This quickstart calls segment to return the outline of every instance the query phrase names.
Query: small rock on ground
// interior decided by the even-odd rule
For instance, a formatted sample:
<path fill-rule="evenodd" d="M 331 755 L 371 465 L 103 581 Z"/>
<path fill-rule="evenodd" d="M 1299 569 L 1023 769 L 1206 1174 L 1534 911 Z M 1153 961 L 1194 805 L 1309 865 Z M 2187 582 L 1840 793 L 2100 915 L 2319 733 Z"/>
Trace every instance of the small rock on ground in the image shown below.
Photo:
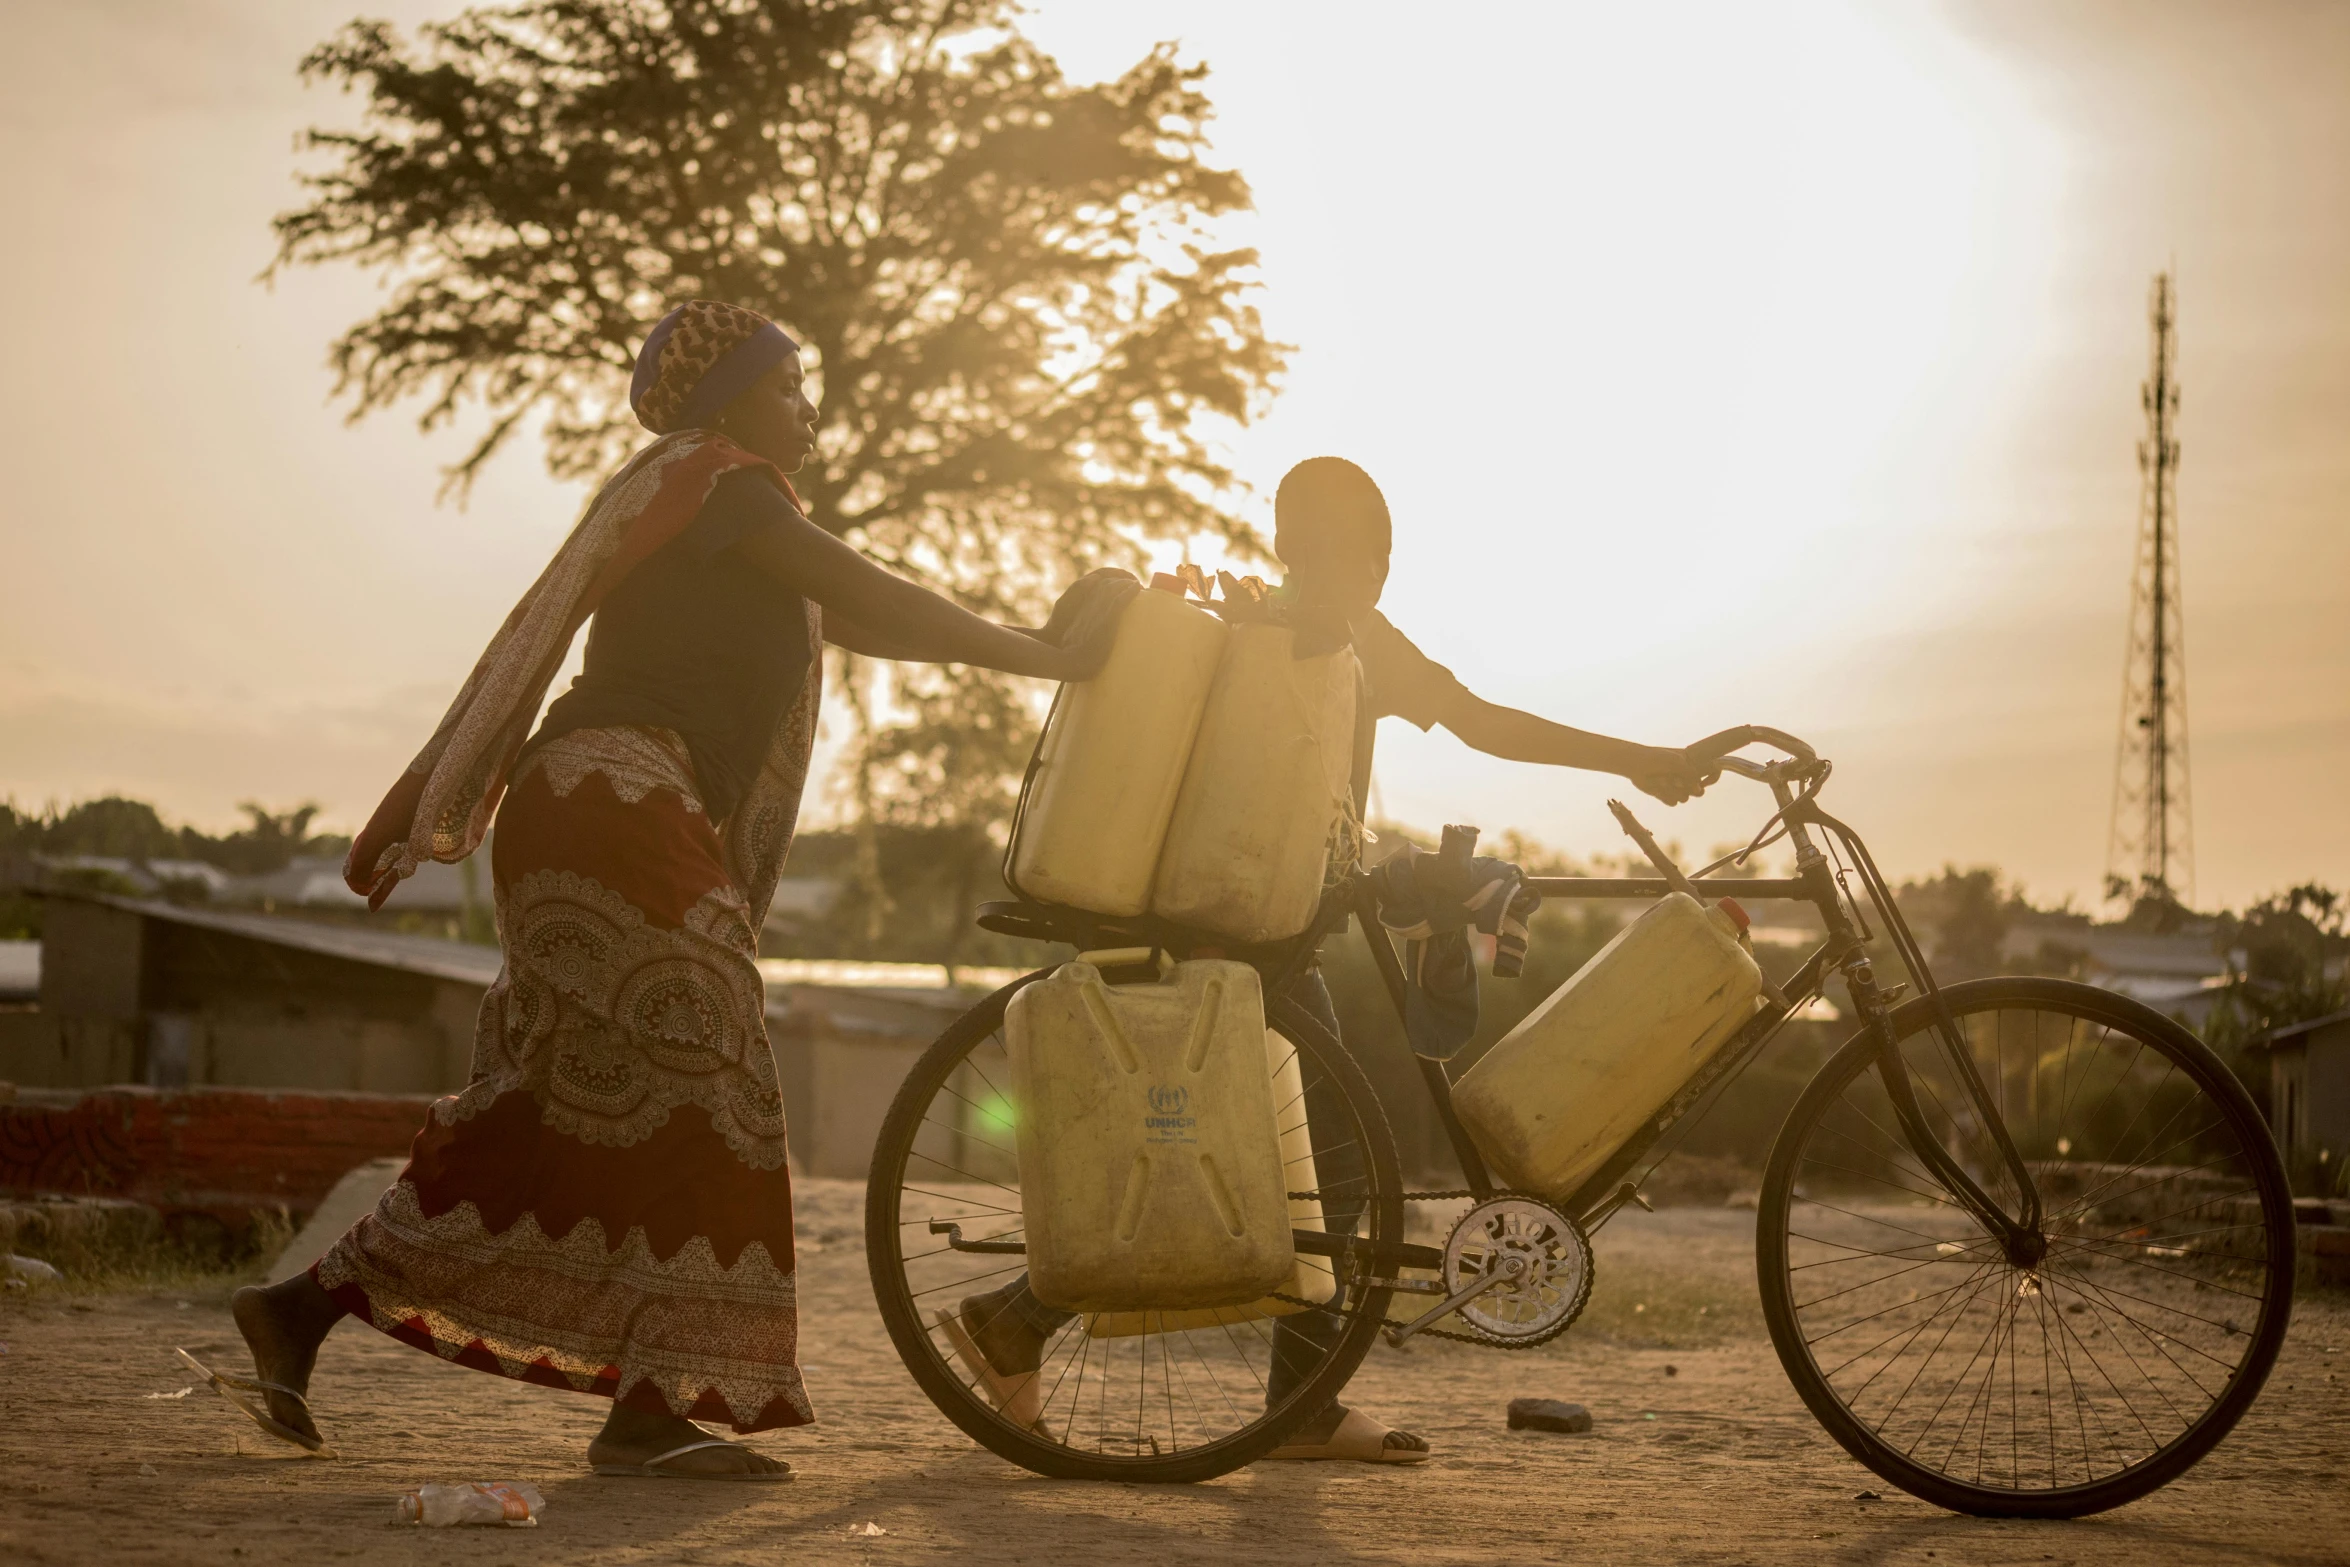
<path fill-rule="evenodd" d="M 1593 1429 L 1592 1417 L 1584 1406 L 1556 1399 L 1523 1397 L 1512 1399 L 1508 1406 L 1508 1428 L 1569 1433 L 1587 1433 Z"/>

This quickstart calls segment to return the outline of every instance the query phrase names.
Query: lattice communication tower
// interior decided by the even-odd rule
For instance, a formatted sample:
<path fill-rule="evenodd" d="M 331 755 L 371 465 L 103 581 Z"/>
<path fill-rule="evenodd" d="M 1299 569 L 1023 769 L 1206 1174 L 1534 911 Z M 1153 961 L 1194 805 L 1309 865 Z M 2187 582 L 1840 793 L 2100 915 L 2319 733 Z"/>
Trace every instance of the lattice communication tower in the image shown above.
<path fill-rule="evenodd" d="M 2147 430 L 2138 447 L 2142 486 L 2107 866 L 2107 894 L 2112 899 L 2182 906 L 2192 903 L 2194 873 L 2176 479 L 2180 453 L 2176 432 L 2180 396 L 2175 367 L 2175 300 L 2171 276 L 2157 275 L 2150 291 L 2151 370 L 2141 392 Z"/>

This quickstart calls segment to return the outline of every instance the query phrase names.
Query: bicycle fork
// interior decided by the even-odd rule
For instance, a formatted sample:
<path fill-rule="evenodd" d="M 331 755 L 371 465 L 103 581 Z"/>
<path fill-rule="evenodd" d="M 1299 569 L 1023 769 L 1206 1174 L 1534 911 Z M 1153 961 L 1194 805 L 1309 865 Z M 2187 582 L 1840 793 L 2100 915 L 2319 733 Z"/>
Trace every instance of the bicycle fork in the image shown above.
<path fill-rule="evenodd" d="M 1922 953 L 1864 845 L 1843 824 L 1796 797 L 1783 779 L 1771 780 L 1797 853 L 1797 875 L 1817 883 L 1831 936 L 1843 949 L 1838 965 L 1848 992 L 1878 1046 L 1877 1072 L 1912 1150 L 1965 1211 L 1999 1240 L 2010 1263 L 2022 1269 L 2037 1268 L 2047 1250 L 2041 1201 L 2033 1178 L 1947 1010 Z M 1935 1136 L 1924 1115 L 1892 1021 L 1891 997 L 1878 988 L 1859 933 L 1846 918 L 1826 860 L 1806 829 L 1813 822 L 1834 833 L 1848 850 L 1896 948 L 1934 1012 L 1928 1027 L 1943 1050 L 1980 1124 L 1987 1128 L 2017 1186 L 2022 1212 L 2011 1217 Z"/>

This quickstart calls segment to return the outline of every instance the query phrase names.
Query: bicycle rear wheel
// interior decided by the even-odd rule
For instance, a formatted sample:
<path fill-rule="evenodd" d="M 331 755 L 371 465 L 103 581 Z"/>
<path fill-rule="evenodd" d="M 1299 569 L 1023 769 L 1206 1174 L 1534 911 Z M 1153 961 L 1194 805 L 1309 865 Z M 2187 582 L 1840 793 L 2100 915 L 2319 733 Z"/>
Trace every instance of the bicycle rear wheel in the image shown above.
<path fill-rule="evenodd" d="M 1952 1510 L 1995 1516 L 2077 1517 L 2128 1502 L 2172 1480 L 2210 1450 L 2248 1409 L 2275 1361 L 2289 1318 L 2295 1263 L 2290 1189 L 2263 1120 L 2235 1076 L 2185 1028 L 2126 998 L 2073 982 L 2005 977 L 1953 985 L 1943 992 L 1982 1083 L 2024 1158 L 2043 1203 L 2044 1257 L 2022 1262 L 1956 1201 L 1898 1125 L 1874 1038 L 1862 1034 L 1831 1059 L 1795 1106 L 1774 1147 L 1761 1198 L 1757 1250 L 1766 1317 L 1780 1357 L 1803 1400 L 1842 1446 L 1888 1482 Z M 1918 998 L 1894 1013 L 1894 1029 L 1928 1130 L 2007 1214 L 2020 1213 L 2017 1186 Z"/>
<path fill-rule="evenodd" d="M 1277 1318 L 1255 1307 L 1075 1315 L 1049 1332 L 1033 1391 L 1037 1407 L 1033 1424 L 1006 1418 L 954 1340 L 961 1303 L 1005 1286 L 1025 1272 L 1019 1171 L 1003 1024 L 1006 1004 L 1026 979 L 988 997 L 947 1028 L 902 1084 L 878 1138 L 867 1194 L 867 1256 L 878 1307 L 899 1354 L 927 1396 L 966 1433 L 1006 1459 L 1047 1477 L 1162 1482 L 1206 1480 L 1255 1460 L 1338 1394 L 1368 1351 L 1385 1315 L 1389 1292 L 1368 1287 L 1369 1269 L 1301 1253 L 1303 1273 L 1341 1314 L 1319 1313 L 1316 1336 L 1277 1331 Z M 1267 1016 L 1282 1045 L 1268 1051 L 1296 1231 L 1355 1235 L 1386 1245 L 1403 1237 L 1402 1182 L 1391 1135 L 1367 1079 L 1339 1042 L 1293 1001 L 1275 1000 Z M 1275 1373 L 1277 1338 L 1286 1364 Z"/>

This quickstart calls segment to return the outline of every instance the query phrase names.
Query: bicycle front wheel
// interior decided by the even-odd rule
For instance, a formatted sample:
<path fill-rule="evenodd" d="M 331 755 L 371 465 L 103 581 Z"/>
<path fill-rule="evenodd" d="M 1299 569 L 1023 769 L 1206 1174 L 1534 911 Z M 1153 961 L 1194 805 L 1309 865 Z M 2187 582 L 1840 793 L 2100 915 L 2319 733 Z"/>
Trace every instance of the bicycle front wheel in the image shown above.
<path fill-rule="evenodd" d="M 1900 1125 L 1875 1039 L 1864 1033 L 1833 1057 L 1795 1106 L 1773 1149 L 1760 1204 L 1757 1253 L 1766 1317 L 1778 1354 L 1805 1403 L 1843 1447 L 1884 1479 L 1945 1508 L 1981 1515 L 2063 1517 L 2097 1512 L 2140 1497 L 2186 1471 L 2237 1423 L 2269 1374 L 2287 1329 L 2295 1266 L 2290 1190 L 2272 1141 L 2247 1092 L 2215 1055 L 2182 1026 L 2110 991 L 2049 979 L 1997 978 L 1950 986 L 1943 993 L 1988 1099 L 2020 1150 L 2041 1199 L 2045 1255 L 2020 1260 L 1955 1199 Z M 2015 1179 L 1947 1046 L 1929 1028 L 1931 1001 L 1921 997 L 1895 1011 L 1894 1026 L 1927 1132 L 2008 1215 L 2022 1212 Z"/>
<path fill-rule="evenodd" d="M 898 1352 L 924 1393 L 965 1432 L 1007 1460 L 1051 1477 L 1183 1483 L 1216 1477 L 1264 1455 L 1305 1417 L 1327 1406 L 1361 1363 L 1383 1321 L 1390 1292 L 1372 1287 L 1370 1268 L 1304 1251 L 1287 1295 L 1240 1307 L 1062 1314 L 1002 1294 L 1025 1275 L 1021 1182 L 1014 1130 L 1018 1115 L 1003 1032 L 1006 1004 L 1025 980 L 988 997 L 950 1026 L 907 1076 L 878 1137 L 867 1193 L 867 1259 L 878 1306 Z M 1393 1140 L 1366 1076 L 1334 1037 L 1293 1001 L 1269 1005 L 1268 1060 L 1294 1230 L 1393 1245 L 1403 1238 L 1402 1188 Z M 995 1367 L 980 1337 L 1013 1315 L 1044 1338 L 1033 1380 L 1017 1381 L 1022 1366 Z M 1298 1310 L 1306 1300 L 1326 1302 L 1331 1310 Z"/>

